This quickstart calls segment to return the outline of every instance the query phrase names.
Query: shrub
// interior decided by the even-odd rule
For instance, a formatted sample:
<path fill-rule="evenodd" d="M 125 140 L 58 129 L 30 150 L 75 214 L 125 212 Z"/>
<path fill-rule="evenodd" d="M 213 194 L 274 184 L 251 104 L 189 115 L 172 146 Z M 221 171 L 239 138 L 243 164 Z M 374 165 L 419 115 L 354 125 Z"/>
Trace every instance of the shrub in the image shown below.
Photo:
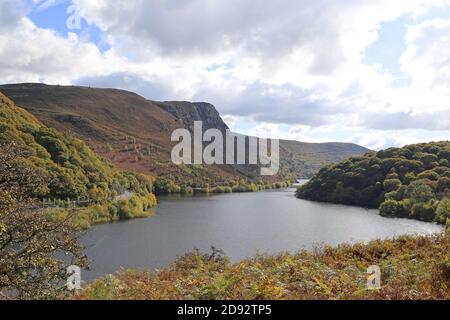
<path fill-rule="evenodd" d="M 441 177 L 437 180 L 436 191 L 439 192 L 443 192 L 447 189 L 450 189 L 450 178 L 446 177 Z"/>
<path fill-rule="evenodd" d="M 437 180 L 439 178 L 439 174 L 434 171 L 430 170 L 426 170 L 428 171 L 421 172 L 417 177 L 418 179 L 422 179 Z"/>
<path fill-rule="evenodd" d="M 225 191 L 224 187 L 218 186 L 216 187 L 214 187 L 211 191 L 211 193 L 220 194 L 225 193 Z"/>
<path fill-rule="evenodd" d="M 388 192 L 395 191 L 399 189 L 402 184 L 402 182 L 398 179 L 388 179 L 384 181 L 383 186 L 385 191 Z"/>
<path fill-rule="evenodd" d="M 433 207 L 430 203 L 426 203 L 420 202 L 413 205 L 412 208 L 410 216 L 412 218 L 423 221 L 430 222 L 435 220 L 435 211 Z"/>
<path fill-rule="evenodd" d="M 387 200 L 381 204 L 379 209 L 380 211 L 380 215 L 387 217 L 408 217 L 410 212 L 409 206 L 409 202 L 407 200 L 401 201 L 389 200 Z"/>
<path fill-rule="evenodd" d="M 439 203 L 436 210 L 436 222 L 443 224 L 445 224 L 448 218 L 449 220 L 450 218 L 450 198 L 443 198 Z"/>

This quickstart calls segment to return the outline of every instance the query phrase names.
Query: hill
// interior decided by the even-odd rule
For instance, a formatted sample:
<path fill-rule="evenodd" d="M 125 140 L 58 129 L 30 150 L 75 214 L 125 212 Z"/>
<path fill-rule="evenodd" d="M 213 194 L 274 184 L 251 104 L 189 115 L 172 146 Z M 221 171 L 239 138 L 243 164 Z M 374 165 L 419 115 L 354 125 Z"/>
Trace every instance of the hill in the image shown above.
<path fill-rule="evenodd" d="M 194 121 L 204 121 L 204 129 L 213 128 L 224 130 L 228 128 L 213 105 L 206 103 L 176 102 L 161 102 L 151 101 L 127 91 L 112 89 L 99 89 L 70 86 L 51 86 L 39 84 L 0 85 L 0 91 L 31 113 L 48 126 L 77 137 L 86 142 L 97 154 L 110 160 L 120 168 L 168 179 L 177 184 L 185 184 L 194 187 L 221 185 L 226 180 L 232 185 L 240 181 L 257 182 L 263 179 L 258 176 L 258 168 L 254 166 L 236 166 L 224 165 L 202 166 L 174 166 L 170 160 L 171 149 L 175 145 L 170 140 L 171 133 L 177 128 L 186 128 L 191 129 Z M 292 141 L 281 141 L 281 169 L 278 176 L 264 179 L 272 182 L 296 178 L 307 178 L 318 171 L 321 166 L 353 156 L 366 153 L 368 149 L 352 144 L 308 144 Z"/>
<path fill-rule="evenodd" d="M 450 141 L 443 141 L 410 145 L 400 148 L 393 148 L 377 152 L 372 152 L 360 157 L 353 157 L 345 161 L 324 168 L 306 184 L 299 188 L 297 192 L 297 197 L 309 200 L 379 208 L 382 215 L 386 216 L 419 219 L 425 221 L 434 221 L 444 224 L 449 222 L 450 214 Z"/>
<path fill-rule="evenodd" d="M 5 146 L 13 146 L 24 151 L 24 155 L 16 160 L 38 174 L 46 182 L 44 187 L 34 191 L 28 196 L 45 201 L 50 206 L 61 207 L 74 202 L 88 205 L 107 206 L 107 209 L 97 207 L 96 217 L 84 217 L 92 222 L 96 222 L 131 218 L 142 214 L 157 203 L 153 195 L 153 180 L 149 177 L 129 172 L 123 174 L 107 161 L 99 157 L 83 142 L 44 125 L 32 115 L 17 106 L 8 98 L 0 93 L 0 145 Z M 126 201 L 113 201 L 127 191 L 134 195 Z M 1 148 L 0 153 L 5 152 L 6 148 Z"/>

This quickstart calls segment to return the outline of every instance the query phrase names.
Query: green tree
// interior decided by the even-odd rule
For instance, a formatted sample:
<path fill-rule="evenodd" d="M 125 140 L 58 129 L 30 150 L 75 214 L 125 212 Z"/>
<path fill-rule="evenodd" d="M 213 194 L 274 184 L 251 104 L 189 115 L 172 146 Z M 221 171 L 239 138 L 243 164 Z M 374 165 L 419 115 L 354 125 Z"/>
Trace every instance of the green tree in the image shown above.
<path fill-rule="evenodd" d="M 446 177 L 440 177 L 437 182 L 437 184 L 436 188 L 437 192 L 443 192 L 447 189 L 450 189 L 450 178 Z"/>
<path fill-rule="evenodd" d="M 443 198 L 439 203 L 436 210 L 436 222 L 438 222 L 442 224 L 445 224 L 449 219 L 450 221 L 450 198 Z"/>
<path fill-rule="evenodd" d="M 420 203 L 415 203 L 412 207 L 410 217 L 416 219 L 423 221 L 428 221 L 426 222 L 434 221 L 435 217 L 435 211 L 431 203 L 427 203 L 419 202 Z"/>
<path fill-rule="evenodd" d="M 402 182 L 398 179 L 387 179 L 385 180 L 384 181 L 383 186 L 386 192 L 389 192 L 398 190 L 402 184 Z"/>
<path fill-rule="evenodd" d="M 431 187 L 419 181 L 414 181 L 416 182 L 411 183 L 407 190 L 408 197 L 412 199 L 415 202 L 422 202 L 424 203 L 429 201 L 435 197 L 435 196 Z"/>
<path fill-rule="evenodd" d="M 408 217 L 409 215 L 409 205 L 408 201 L 403 201 L 387 200 L 381 204 L 379 209 L 380 211 L 380 215 L 388 217 Z"/>

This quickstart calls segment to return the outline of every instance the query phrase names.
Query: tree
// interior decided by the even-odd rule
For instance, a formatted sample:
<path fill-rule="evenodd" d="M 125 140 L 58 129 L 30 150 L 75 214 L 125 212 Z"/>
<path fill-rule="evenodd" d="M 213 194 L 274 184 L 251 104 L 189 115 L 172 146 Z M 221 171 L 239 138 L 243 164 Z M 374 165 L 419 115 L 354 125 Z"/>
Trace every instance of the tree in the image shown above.
<path fill-rule="evenodd" d="M 385 191 L 388 192 L 395 191 L 399 189 L 402 184 L 402 182 L 398 179 L 386 179 L 383 184 Z"/>
<path fill-rule="evenodd" d="M 47 219 L 43 211 L 38 209 L 39 202 L 32 199 L 33 190 L 45 184 L 45 177 L 40 176 L 32 169 L 25 164 L 24 159 L 27 155 L 25 151 L 19 150 L 17 146 L 13 144 L 0 143 L 0 293 L 4 298 L 27 299 L 39 299 L 62 298 L 68 293 L 64 285 L 68 276 L 66 272 L 67 265 L 77 265 L 85 268 L 87 263 L 82 253 L 82 248 L 77 239 L 74 231 L 66 221 L 56 223 Z M 64 255 L 64 259 L 56 257 Z"/>
<path fill-rule="evenodd" d="M 435 211 L 431 203 L 426 203 L 420 202 L 413 205 L 410 216 L 415 219 L 416 219 L 429 222 L 433 221 L 435 218 Z"/>
<path fill-rule="evenodd" d="M 408 186 L 407 194 L 408 192 L 408 197 L 417 202 L 427 202 L 435 197 L 435 196 L 431 187 L 425 184 L 420 181 L 416 181 L 412 183 Z"/>
<path fill-rule="evenodd" d="M 440 223 L 445 224 L 447 220 L 450 220 L 450 199 L 448 198 L 443 198 L 439 203 L 436 210 L 436 221 Z"/>
<path fill-rule="evenodd" d="M 387 217 L 408 217 L 409 213 L 408 201 L 404 200 L 404 201 L 387 200 L 381 204 L 379 209 L 380 211 L 380 215 Z"/>
<path fill-rule="evenodd" d="M 440 177 L 437 182 L 437 191 L 439 192 L 443 192 L 447 189 L 450 189 L 450 178 L 446 177 Z"/>

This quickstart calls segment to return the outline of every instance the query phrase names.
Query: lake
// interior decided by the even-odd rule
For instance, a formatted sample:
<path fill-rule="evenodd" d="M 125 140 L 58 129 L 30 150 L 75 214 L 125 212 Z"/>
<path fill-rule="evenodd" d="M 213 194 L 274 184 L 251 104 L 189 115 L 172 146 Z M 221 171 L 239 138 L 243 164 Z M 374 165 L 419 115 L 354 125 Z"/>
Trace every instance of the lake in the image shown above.
<path fill-rule="evenodd" d="M 113 273 L 122 268 L 147 269 L 159 268 L 173 262 L 177 257 L 195 248 L 208 252 L 212 246 L 222 250 L 234 261 L 260 253 L 276 253 L 282 251 L 294 252 L 303 249 L 310 249 L 319 244 L 336 245 L 343 242 L 367 241 L 378 238 L 389 238 L 405 234 L 430 233 L 441 231 L 441 227 L 435 224 L 405 219 L 390 219 L 379 216 L 377 210 L 369 210 L 362 208 L 311 202 L 297 199 L 294 195 L 296 189 L 284 189 L 264 192 L 205 196 L 168 196 L 159 198 L 160 202 L 153 217 L 122 222 L 95 226 L 82 237 L 91 266 L 91 271 L 82 273 L 84 280 L 90 280 L 106 274 Z"/>

